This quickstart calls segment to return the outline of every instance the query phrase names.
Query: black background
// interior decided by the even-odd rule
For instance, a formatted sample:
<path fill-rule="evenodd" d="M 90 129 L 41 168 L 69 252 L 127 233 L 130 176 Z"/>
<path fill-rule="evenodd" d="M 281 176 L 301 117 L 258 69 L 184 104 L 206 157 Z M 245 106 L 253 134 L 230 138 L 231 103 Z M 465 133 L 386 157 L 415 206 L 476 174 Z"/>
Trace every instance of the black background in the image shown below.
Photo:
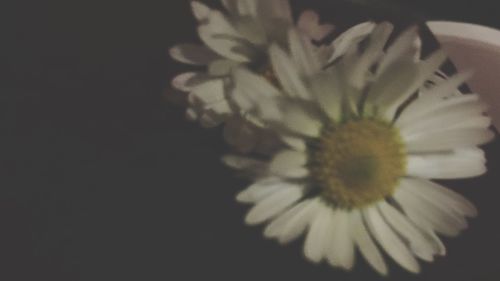
<path fill-rule="evenodd" d="M 326 266 L 309 264 L 301 255 L 301 241 L 285 247 L 262 238 L 262 228 L 244 226 L 243 219 L 247 207 L 236 204 L 233 197 L 245 185 L 220 163 L 219 157 L 226 149 L 220 137 L 220 130 L 203 130 L 198 125 L 185 121 L 181 107 L 170 104 L 164 93 L 173 74 L 189 69 L 168 59 L 166 50 L 175 43 L 196 41 L 195 28 L 188 1 L 175 0 L 149 1 L 40 1 L 22 1 L 2 2 L 0 62 L 0 280 L 52 281 L 145 280 L 197 280 L 204 278 L 225 280 L 381 280 L 360 257 L 353 272 L 347 273 Z M 471 228 L 458 238 L 445 240 L 449 254 L 430 265 L 424 264 L 421 275 L 410 275 L 391 263 L 391 276 L 385 280 L 426 280 L 487 281 L 500 279 L 498 215 L 499 149 L 496 143 L 487 146 L 490 172 L 482 178 L 449 183 L 479 206 L 480 216 L 471 222 Z M 494 1 L 437 0 L 397 1 L 407 11 L 394 9 L 387 15 L 385 6 L 377 3 L 361 9 L 334 0 L 292 1 L 298 7 L 317 7 L 324 18 L 344 27 L 370 14 L 405 21 L 428 18 L 464 21 L 500 27 Z"/>

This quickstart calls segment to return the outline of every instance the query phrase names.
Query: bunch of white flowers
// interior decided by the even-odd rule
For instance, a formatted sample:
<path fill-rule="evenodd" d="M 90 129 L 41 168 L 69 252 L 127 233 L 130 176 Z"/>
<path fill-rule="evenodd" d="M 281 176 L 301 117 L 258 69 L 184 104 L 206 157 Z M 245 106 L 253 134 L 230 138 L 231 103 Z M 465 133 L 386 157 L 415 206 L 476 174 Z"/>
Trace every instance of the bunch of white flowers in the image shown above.
<path fill-rule="evenodd" d="M 485 113 L 486 107 L 477 94 L 463 94 L 458 89 L 471 74 L 467 72 L 448 77 L 438 70 L 448 57 L 439 49 L 423 59 L 418 27 L 411 27 L 390 40 L 393 30 L 393 24 L 368 22 L 358 24 L 338 36 L 329 44 L 316 44 L 334 31 L 333 25 L 320 23 L 318 14 L 305 10 L 295 22 L 287 0 L 222 0 L 225 11 L 214 10 L 199 2 L 192 2 L 193 12 L 199 23 L 198 34 L 204 45 L 181 44 L 170 49 L 171 56 L 178 61 L 198 66 L 201 71 L 180 74 L 172 80 L 174 87 L 188 93 L 187 116 L 209 128 L 225 123 L 225 140 L 235 149 L 235 154 L 222 157 L 226 165 L 249 174 L 252 184 L 236 196 L 238 201 L 254 205 L 245 219 L 249 225 L 268 223 L 263 235 L 285 244 L 305 235 L 304 252 L 306 259 L 317 263 L 325 261 L 334 266 L 349 270 L 353 268 L 357 250 L 378 273 L 386 275 L 388 271 L 381 249 L 407 271 L 417 273 L 420 269 L 417 259 L 431 262 L 435 256 L 445 254 L 445 247 L 438 235 L 456 236 L 467 227 L 467 218 L 477 216 L 476 208 L 464 197 L 436 183 L 431 179 L 458 179 L 478 176 L 486 172 L 484 152 L 478 147 L 492 140 L 491 122 Z"/>

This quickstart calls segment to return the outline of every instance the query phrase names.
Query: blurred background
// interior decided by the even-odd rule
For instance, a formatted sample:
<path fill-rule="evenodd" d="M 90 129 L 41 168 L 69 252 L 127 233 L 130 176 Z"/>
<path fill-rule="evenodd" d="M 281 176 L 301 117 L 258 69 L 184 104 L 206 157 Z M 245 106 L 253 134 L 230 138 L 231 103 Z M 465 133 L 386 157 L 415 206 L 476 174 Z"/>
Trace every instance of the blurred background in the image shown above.
<path fill-rule="evenodd" d="M 498 258 L 500 250 L 498 219 L 499 210 L 500 155 L 498 141 L 487 146 L 490 172 L 482 178 L 445 183 L 477 203 L 481 215 L 470 223 L 471 228 L 458 238 L 445 240 L 449 253 L 432 264 L 424 264 L 421 275 L 410 275 L 392 264 L 389 278 L 379 278 L 360 257 L 353 272 L 348 273 L 325 266 L 309 264 L 301 255 L 301 241 L 285 247 L 262 238 L 262 227 L 246 227 L 242 221 L 247 207 L 234 203 L 234 196 L 246 183 L 220 164 L 220 157 L 227 149 L 222 141 L 220 129 L 206 130 L 184 119 L 183 109 L 166 98 L 173 75 L 189 68 L 169 60 L 167 49 L 177 42 L 197 42 L 194 20 L 187 0 L 135 1 L 2 1 L 0 57 L 0 281 L 192 280 L 212 277 L 217 280 L 344 280 L 500 281 Z M 389 19 L 403 24 L 430 19 L 441 19 L 469 22 L 500 28 L 500 21 L 494 1 L 438 0 L 369 0 L 291 0 L 297 9 L 315 8 L 323 18 L 343 28 L 362 19 Z M 219 8 L 218 1 L 204 1 Z"/>

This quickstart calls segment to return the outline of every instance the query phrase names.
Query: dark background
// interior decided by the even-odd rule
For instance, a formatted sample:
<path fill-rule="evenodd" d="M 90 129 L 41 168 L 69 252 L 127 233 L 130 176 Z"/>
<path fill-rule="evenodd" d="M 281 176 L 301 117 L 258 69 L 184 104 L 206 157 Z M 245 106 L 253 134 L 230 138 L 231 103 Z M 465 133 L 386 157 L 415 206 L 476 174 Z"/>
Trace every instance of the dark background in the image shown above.
<path fill-rule="evenodd" d="M 242 221 L 247 207 L 236 204 L 233 196 L 246 184 L 221 165 L 219 158 L 226 149 L 220 137 L 220 130 L 203 130 L 198 125 L 185 121 L 182 108 L 169 103 L 164 94 L 173 75 L 188 68 L 168 60 L 167 49 L 175 43 L 196 41 L 194 21 L 191 15 L 188 1 L 178 0 L 156 1 L 22 1 L 2 2 L 0 57 L 0 281 L 196 280 L 206 278 L 223 280 L 381 280 L 360 257 L 353 272 L 347 273 L 323 265 L 317 266 L 306 262 L 301 253 L 302 241 L 283 248 L 274 242 L 263 239 L 261 227 L 246 227 Z M 500 248 L 498 224 L 499 203 L 499 145 L 495 143 L 485 147 L 489 153 L 489 174 L 478 179 L 447 183 L 476 203 L 480 210 L 480 217 L 471 221 L 471 228 L 458 238 L 445 240 L 449 255 L 423 267 L 423 273 L 417 276 L 406 273 L 391 262 L 391 276 L 385 280 L 425 280 L 486 281 L 500 280 L 498 259 Z M 318 7 L 324 17 L 342 27 L 368 16 L 406 21 L 428 18 L 464 21 L 500 28 L 500 19 L 493 1 L 438 0 L 402 1 L 384 1 L 399 4 L 403 9 L 388 8 L 380 0 L 360 9 L 335 0 L 291 1 L 298 7 Z"/>

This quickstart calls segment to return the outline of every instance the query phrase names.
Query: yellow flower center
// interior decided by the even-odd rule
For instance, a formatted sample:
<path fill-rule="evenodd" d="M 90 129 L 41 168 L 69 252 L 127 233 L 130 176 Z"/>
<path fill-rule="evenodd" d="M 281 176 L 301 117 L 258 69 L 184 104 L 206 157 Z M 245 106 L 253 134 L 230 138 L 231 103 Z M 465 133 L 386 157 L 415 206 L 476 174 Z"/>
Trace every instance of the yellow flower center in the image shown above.
<path fill-rule="evenodd" d="M 401 138 L 397 129 L 383 121 L 371 119 L 349 120 L 340 125 L 325 129 L 317 144 L 310 149 L 312 162 L 311 166 L 312 176 L 320 187 L 323 199 L 337 207 L 350 209 L 363 207 L 384 199 L 393 194 L 400 178 L 406 174 L 406 152 Z"/>

